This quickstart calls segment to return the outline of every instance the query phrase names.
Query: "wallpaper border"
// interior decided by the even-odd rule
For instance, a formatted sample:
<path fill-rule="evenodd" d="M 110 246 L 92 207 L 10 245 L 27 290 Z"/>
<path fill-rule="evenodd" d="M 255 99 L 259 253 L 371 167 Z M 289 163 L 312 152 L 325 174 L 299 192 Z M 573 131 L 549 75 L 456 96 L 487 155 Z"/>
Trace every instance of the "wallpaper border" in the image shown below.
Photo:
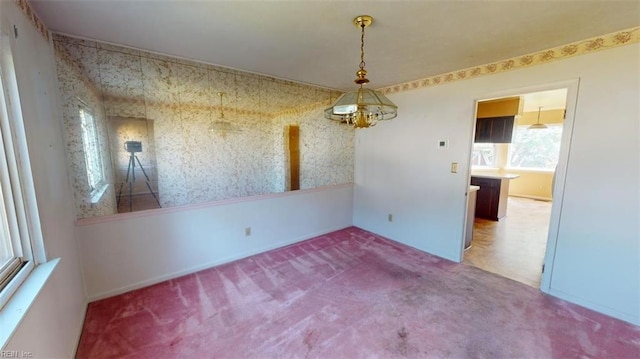
<path fill-rule="evenodd" d="M 50 34 L 47 28 L 30 5 L 27 0 L 13 0 L 13 1 L 23 13 L 30 21 L 36 30 L 48 41 L 50 40 Z"/>
<path fill-rule="evenodd" d="M 514 70 L 547 63 L 571 57 L 640 42 L 640 26 L 586 39 L 536 52 L 514 57 L 499 61 L 449 72 L 376 89 L 385 95 L 453 82 L 472 78 Z M 49 40 L 51 36 L 47 28 L 31 7 L 27 0 L 13 0 L 38 31 L 45 39 Z M 298 84 L 294 81 L 285 81 Z M 261 75 L 266 77 L 270 75 Z M 313 106 L 304 106 L 308 108 Z"/>
<path fill-rule="evenodd" d="M 640 26 L 594 37 L 532 53 L 527 54 L 491 63 L 454 71 L 377 89 L 385 95 L 439 85 L 457 81 L 519 69 L 551 62 L 598 51 L 640 42 Z"/>

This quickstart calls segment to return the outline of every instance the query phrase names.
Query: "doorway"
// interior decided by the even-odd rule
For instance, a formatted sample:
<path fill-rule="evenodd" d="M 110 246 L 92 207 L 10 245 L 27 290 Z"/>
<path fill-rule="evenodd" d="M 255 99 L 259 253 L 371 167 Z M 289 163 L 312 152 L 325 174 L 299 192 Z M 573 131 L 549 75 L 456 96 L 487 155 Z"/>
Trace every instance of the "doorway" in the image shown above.
<path fill-rule="evenodd" d="M 146 118 L 138 118 L 110 116 L 108 121 L 110 148 L 114 171 L 117 208 L 117 213 L 122 213 L 161 208 L 159 197 L 157 165 L 156 157 L 154 127 L 154 121 Z"/>
<path fill-rule="evenodd" d="M 300 189 L 300 132 L 299 125 L 295 124 L 285 126 L 284 131 L 284 143 L 285 151 L 284 155 L 286 164 L 285 167 L 285 191 L 294 191 Z"/>
<path fill-rule="evenodd" d="M 542 287 L 544 255 L 554 251 L 555 239 L 550 240 L 558 223 L 551 220 L 558 217 L 559 206 L 553 203 L 554 183 L 557 177 L 557 170 L 567 155 L 572 121 L 566 121 L 569 88 L 563 87 L 536 91 L 529 91 L 507 96 L 478 101 L 477 106 L 476 134 L 473 141 L 471 155 L 470 184 L 480 186 L 475 192 L 468 193 L 475 198 L 475 211 L 468 211 L 467 221 L 474 221 L 467 228 L 472 231 L 470 244 L 464 249 L 463 261 L 484 270 L 515 280 L 533 287 Z"/>

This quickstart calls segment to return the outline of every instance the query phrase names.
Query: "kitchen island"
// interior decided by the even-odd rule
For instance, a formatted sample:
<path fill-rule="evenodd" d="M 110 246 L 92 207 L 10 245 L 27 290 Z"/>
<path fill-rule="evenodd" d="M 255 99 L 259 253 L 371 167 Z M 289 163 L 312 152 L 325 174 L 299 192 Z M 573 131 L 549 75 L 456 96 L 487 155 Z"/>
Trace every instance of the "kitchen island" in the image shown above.
<path fill-rule="evenodd" d="M 497 221 L 506 216 L 507 208 L 509 185 L 510 181 L 519 177 L 517 174 L 501 173 L 494 173 L 472 172 L 471 177 L 471 185 L 479 186 L 476 201 L 476 217 Z"/>

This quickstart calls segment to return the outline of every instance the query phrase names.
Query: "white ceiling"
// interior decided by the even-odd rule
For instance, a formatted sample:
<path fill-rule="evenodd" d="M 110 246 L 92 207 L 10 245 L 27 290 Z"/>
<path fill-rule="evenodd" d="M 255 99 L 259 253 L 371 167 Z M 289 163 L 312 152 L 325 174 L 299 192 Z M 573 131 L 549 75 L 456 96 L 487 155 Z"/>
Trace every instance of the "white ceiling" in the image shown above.
<path fill-rule="evenodd" d="M 562 89 L 553 90 L 524 94 L 522 97 L 524 103 L 523 112 L 538 112 L 540 106 L 544 110 L 549 110 L 566 109 L 567 88 Z"/>
<path fill-rule="evenodd" d="M 144 1 L 84 0 L 29 0 L 37 13 L 52 31 L 129 46 L 310 84 L 343 90 L 352 89 L 359 62 L 360 31 L 351 22 L 356 15 L 366 14 L 374 16 L 374 24 L 366 29 L 365 47 L 365 61 L 372 87 L 378 88 L 512 57 L 640 25 L 640 1 L 524 1 L 471 0 L 467 1 L 223 1 L 148 0 Z"/>

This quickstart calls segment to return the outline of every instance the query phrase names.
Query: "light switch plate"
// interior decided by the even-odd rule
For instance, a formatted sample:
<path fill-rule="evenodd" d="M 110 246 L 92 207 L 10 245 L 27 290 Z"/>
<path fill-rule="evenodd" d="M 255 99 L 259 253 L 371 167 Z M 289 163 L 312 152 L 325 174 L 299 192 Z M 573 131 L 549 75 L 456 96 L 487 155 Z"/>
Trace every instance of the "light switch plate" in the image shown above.
<path fill-rule="evenodd" d="M 451 165 L 451 173 L 457 173 L 458 171 L 458 163 L 456 162 L 452 162 Z"/>

